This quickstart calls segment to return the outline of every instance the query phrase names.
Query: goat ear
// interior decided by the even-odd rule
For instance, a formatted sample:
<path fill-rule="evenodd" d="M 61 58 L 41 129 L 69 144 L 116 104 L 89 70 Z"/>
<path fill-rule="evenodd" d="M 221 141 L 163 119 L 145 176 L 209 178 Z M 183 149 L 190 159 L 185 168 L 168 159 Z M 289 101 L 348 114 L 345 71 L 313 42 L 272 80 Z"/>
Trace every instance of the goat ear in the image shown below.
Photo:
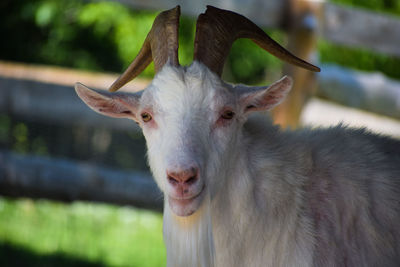
<path fill-rule="evenodd" d="M 137 120 L 136 115 L 137 109 L 138 109 L 141 92 L 137 93 L 127 93 L 121 92 L 115 93 L 111 93 L 107 91 L 97 90 L 91 89 L 87 87 L 80 83 L 76 83 L 75 88 L 76 92 L 81 99 L 93 110 L 103 115 L 116 118 L 129 118 Z"/>
<path fill-rule="evenodd" d="M 239 88 L 239 102 L 244 108 L 245 112 L 254 111 L 264 111 L 269 110 L 273 108 L 284 100 L 289 92 L 291 88 L 293 83 L 292 78 L 288 76 L 284 76 L 284 77 L 277 81 L 271 85 L 266 87 L 253 87 Z"/>

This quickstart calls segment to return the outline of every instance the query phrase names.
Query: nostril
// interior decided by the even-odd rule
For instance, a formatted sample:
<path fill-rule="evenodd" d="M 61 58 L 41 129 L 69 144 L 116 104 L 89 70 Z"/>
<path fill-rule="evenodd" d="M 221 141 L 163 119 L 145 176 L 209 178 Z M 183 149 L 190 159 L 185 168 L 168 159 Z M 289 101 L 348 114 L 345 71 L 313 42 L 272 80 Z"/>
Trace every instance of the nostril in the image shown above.
<path fill-rule="evenodd" d="M 190 185 L 196 182 L 197 178 L 197 175 L 193 175 L 195 176 L 192 176 L 184 182 L 186 183 L 184 184 Z"/>
<path fill-rule="evenodd" d="M 170 184 L 175 185 L 179 183 L 180 182 L 176 179 L 169 175 L 168 174 L 168 179 L 169 183 L 172 183 Z"/>

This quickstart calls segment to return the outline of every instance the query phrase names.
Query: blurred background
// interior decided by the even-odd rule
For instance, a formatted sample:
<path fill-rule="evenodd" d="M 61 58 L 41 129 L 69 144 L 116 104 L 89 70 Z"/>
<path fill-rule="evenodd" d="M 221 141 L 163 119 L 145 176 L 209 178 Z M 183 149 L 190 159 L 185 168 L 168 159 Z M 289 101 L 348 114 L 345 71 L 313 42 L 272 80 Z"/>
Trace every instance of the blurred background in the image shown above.
<path fill-rule="evenodd" d="M 1 0 L 0 5 L 0 149 L 0 266 L 165 266 L 165 251 L 162 240 L 162 196 L 151 179 L 146 163 L 144 139 L 139 129 L 132 122 L 102 117 L 89 110 L 75 95 L 73 84 L 79 81 L 93 88 L 106 89 L 131 62 L 139 50 L 156 16 L 161 11 L 181 4 L 179 59 L 183 66 L 192 61 L 196 17 L 210 4 L 244 14 L 261 26 L 275 39 L 297 55 L 320 66 L 323 72 L 314 74 L 283 64 L 248 40 L 238 40 L 233 46 L 224 70 L 224 79 L 232 83 L 267 84 L 286 74 L 292 75 L 296 83 L 289 99 L 271 114 L 277 124 L 292 128 L 329 126 L 342 122 L 347 125 L 365 127 L 375 132 L 400 138 L 400 2 L 396 0 L 347 0 L 313 1 L 297 0 L 195 1 L 128 0 L 114 1 L 52 0 Z M 144 88 L 155 73 L 152 63 L 139 78 L 129 84 L 125 90 L 139 90 Z"/>

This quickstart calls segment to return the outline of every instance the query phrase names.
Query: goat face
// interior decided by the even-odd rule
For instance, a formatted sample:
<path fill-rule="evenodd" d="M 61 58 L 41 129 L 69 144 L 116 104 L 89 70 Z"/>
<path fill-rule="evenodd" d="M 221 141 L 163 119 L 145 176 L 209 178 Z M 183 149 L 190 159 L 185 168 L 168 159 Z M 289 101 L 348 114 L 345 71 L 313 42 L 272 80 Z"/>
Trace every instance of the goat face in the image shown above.
<path fill-rule="evenodd" d="M 163 191 L 170 207 L 176 215 L 187 216 L 196 211 L 211 188 L 215 188 L 217 180 L 222 180 L 220 170 L 229 160 L 229 148 L 233 147 L 237 138 L 239 121 L 232 116 L 237 108 L 234 95 L 231 91 L 231 87 L 224 84 L 214 75 L 199 64 L 194 64 L 188 68 L 175 68 L 167 67 L 157 75 L 150 87 L 145 90 L 142 97 L 143 109 L 140 113 L 147 112 L 152 115 L 152 120 L 147 122 L 139 121 L 147 142 L 149 162 L 154 176 L 158 184 Z"/>
<path fill-rule="evenodd" d="M 76 84 L 76 91 L 85 103 L 94 110 L 104 115 L 115 117 L 122 117 L 134 119 L 141 127 L 147 143 L 149 164 L 158 185 L 164 193 L 169 206 L 174 213 L 179 216 L 188 216 L 194 213 L 201 205 L 202 201 L 207 194 L 212 198 L 220 190 L 224 190 L 225 179 L 229 179 L 229 167 L 231 162 L 240 153 L 241 127 L 245 121 L 248 113 L 255 110 L 268 110 L 281 101 L 291 88 L 291 79 L 286 77 L 280 80 L 269 87 L 259 87 L 233 86 L 225 83 L 201 63 L 195 62 L 189 67 L 175 67 L 167 65 L 157 74 L 151 84 L 142 92 L 133 94 L 127 93 L 114 93 L 95 91 L 87 88 L 80 84 Z"/>

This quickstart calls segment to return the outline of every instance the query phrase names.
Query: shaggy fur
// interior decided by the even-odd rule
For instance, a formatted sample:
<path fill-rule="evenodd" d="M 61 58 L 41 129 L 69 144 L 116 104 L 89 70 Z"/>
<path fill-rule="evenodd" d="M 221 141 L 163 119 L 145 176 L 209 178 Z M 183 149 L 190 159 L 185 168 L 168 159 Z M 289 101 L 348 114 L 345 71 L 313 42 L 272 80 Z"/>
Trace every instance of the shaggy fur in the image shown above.
<path fill-rule="evenodd" d="M 348 129 L 340 125 L 330 129 L 283 131 L 272 124 L 266 117 L 253 112 L 270 109 L 284 98 L 291 86 L 291 79 L 285 78 L 268 87 L 247 87 L 243 85 L 234 86 L 225 83 L 200 63 L 194 62 L 189 68 L 165 66 L 143 93 L 133 95 L 101 93 L 77 85 L 77 91 L 81 98 L 96 111 L 109 116 L 129 117 L 139 122 L 147 141 L 149 164 L 158 185 L 165 194 L 164 219 L 164 238 L 167 249 L 167 266 L 274 266 L 400 266 L 400 141 L 371 134 L 364 130 Z M 171 191 L 166 178 L 166 171 L 170 168 L 181 168 L 195 164 L 200 168 L 198 186 L 204 186 L 203 198 L 198 206 L 193 205 L 194 213 L 189 216 L 181 217 L 175 214 L 168 202 Z M 234 119 L 227 121 L 220 119 L 221 111 L 228 107 L 236 113 Z M 153 120 L 149 123 L 142 123 L 138 114 L 145 111 L 151 113 Z M 113 107 L 105 111 L 104 106 Z"/>

